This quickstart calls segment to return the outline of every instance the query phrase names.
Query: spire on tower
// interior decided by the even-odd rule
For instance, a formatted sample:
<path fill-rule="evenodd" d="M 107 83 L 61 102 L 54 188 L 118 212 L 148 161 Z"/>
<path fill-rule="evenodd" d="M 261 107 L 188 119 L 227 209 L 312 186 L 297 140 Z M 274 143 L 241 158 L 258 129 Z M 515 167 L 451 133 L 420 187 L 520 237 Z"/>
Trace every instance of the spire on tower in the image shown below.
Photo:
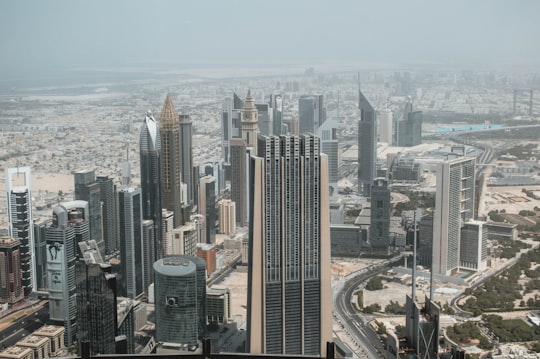
<path fill-rule="evenodd" d="M 247 93 L 246 98 L 243 109 L 251 109 L 255 108 L 253 101 L 253 97 L 251 96 L 251 92 L 249 88 Z"/>
<path fill-rule="evenodd" d="M 178 116 L 173 104 L 172 99 L 169 93 L 168 93 L 161 113 L 159 119 L 160 125 L 163 127 L 172 127 L 178 125 Z"/>

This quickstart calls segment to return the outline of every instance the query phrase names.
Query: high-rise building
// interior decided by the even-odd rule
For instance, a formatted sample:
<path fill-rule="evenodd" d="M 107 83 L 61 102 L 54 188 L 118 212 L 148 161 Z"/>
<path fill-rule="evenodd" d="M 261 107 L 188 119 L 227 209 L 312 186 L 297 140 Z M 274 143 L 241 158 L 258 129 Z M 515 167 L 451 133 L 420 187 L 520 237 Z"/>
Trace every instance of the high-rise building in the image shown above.
<path fill-rule="evenodd" d="M 20 241 L 11 237 L 0 237 L 0 302 L 5 303 L 13 304 L 23 299 L 24 297 L 24 292 L 22 284 L 21 258 L 20 251 Z"/>
<path fill-rule="evenodd" d="M 460 262 L 460 252 L 461 230 L 465 223 L 473 218 L 474 212 L 475 163 L 475 158 L 460 157 L 440 163 L 437 170 L 436 199 L 433 223 L 433 260 L 432 269 L 435 274 L 444 275 L 451 275 L 459 270 Z"/>
<path fill-rule="evenodd" d="M 130 188 L 124 188 L 118 192 L 120 239 L 120 251 L 122 282 L 123 285 L 122 292 L 124 296 L 134 299 L 141 295 L 145 289 L 143 281 L 145 258 L 142 227 L 142 197 L 140 189 Z"/>
<path fill-rule="evenodd" d="M 181 344 L 197 344 L 204 338 L 206 322 L 206 283 L 205 264 L 203 260 L 196 257 L 175 255 L 164 258 L 154 263 L 155 283 L 155 299 L 156 341 Z"/>
<path fill-rule="evenodd" d="M 230 179 L 230 169 L 229 167 L 231 163 L 230 154 L 230 141 L 234 138 L 242 138 L 242 133 L 241 114 L 244 103 L 235 92 L 232 96 L 234 97 L 225 99 L 222 114 L 222 144 L 221 142 L 222 150 L 222 161 L 226 170 L 226 178 Z"/>
<path fill-rule="evenodd" d="M 118 221 L 118 208 L 116 192 L 116 186 L 113 181 L 113 179 L 106 176 L 99 176 L 95 179 L 100 188 L 100 195 L 102 206 L 102 221 L 103 239 L 105 247 L 105 254 L 110 253 L 120 248 L 119 242 Z"/>
<path fill-rule="evenodd" d="M 143 218 L 154 221 L 154 228 L 155 238 L 149 239 L 152 243 L 148 244 L 154 248 L 152 254 L 154 256 L 149 259 L 152 263 L 158 258 L 162 257 L 162 232 L 161 228 L 162 220 L 162 202 L 161 153 L 161 138 L 158 125 L 150 111 L 145 117 L 143 124 L 140 131 L 140 169 Z"/>
<path fill-rule="evenodd" d="M 261 103 L 255 104 L 258 114 L 258 132 L 264 135 L 272 135 L 273 130 L 272 119 L 273 112 L 271 110 L 268 103 Z"/>
<path fill-rule="evenodd" d="M 376 169 L 376 151 L 377 147 L 376 128 L 376 120 L 374 110 L 360 89 L 359 90 L 359 108 L 361 113 L 361 117 L 358 123 L 358 180 L 359 192 L 365 197 L 370 197 L 371 186 L 375 177 Z"/>
<path fill-rule="evenodd" d="M 278 136 L 283 133 L 282 129 L 283 123 L 283 99 L 281 95 L 277 94 L 272 94 L 274 95 L 270 95 L 270 102 L 269 102 L 272 113 L 272 134 Z"/>
<path fill-rule="evenodd" d="M 236 207 L 235 202 L 227 199 L 223 199 L 218 203 L 219 213 L 219 233 L 228 235 L 236 233 Z"/>
<path fill-rule="evenodd" d="M 153 267 L 152 258 L 156 257 L 153 251 L 155 249 L 151 244 L 151 239 L 156 237 L 155 229 L 155 225 L 154 221 L 148 219 L 142 220 L 142 237 L 143 269 L 143 274 L 142 283 L 144 292 L 148 295 L 148 287 L 154 282 Z"/>
<path fill-rule="evenodd" d="M 204 222 L 201 241 L 205 243 L 211 244 L 215 243 L 216 225 L 217 217 L 216 208 L 215 185 L 215 180 L 213 176 L 205 176 L 200 179 L 199 200 L 198 210 Z"/>
<path fill-rule="evenodd" d="M 422 111 L 416 111 L 414 112 L 408 112 L 406 118 L 396 122 L 396 134 L 397 140 L 396 142 L 397 146 L 406 147 L 410 147 L 418 145 L 422 143 Z"/>
<path fill-rule="evenodd" d="M 322 123 L 318 130 L 318 135 L 320 139 L 321 147 L 321 152 L 327 155 L 328 159 L 329 173 L 329 182 L 334 191 L 337 195 L 337 183 L 339 179 L 338 175 L 339 157 L 339 143 L 337 137 L 337 130 L 339 126 L 336 118 L 329 118 L 323 123 Z"/>
<path fill-rule="evenodd" d="M 231 198 L 234 202 L 236 206 L 236 222 L 243 226 L 248 220 L 248 211 L 247 204 L 248 206 L 247 177 L 246 155 L 247 153 L 245 142 L 241 139 L 233 139 L 230 141 L 231 163 L 231 176 L 230 180 L 231 184 Z"/>
<path fill-rule="evenodd" d="M 181 155 L 180 151 L 181 147 L 180 138 L 180 124 L 178 115 L 174 107 L 170 94 L 167 94 L 166 100 L 159 118 L 159 122 L 161 139 L 161 159 L 162 199 L 163 207 L 170 211 L 174 212 L 174 227 L 184 224 L 182 218 L 181 169 Z"/>
<path fill-rule="evenodd" d="M 193 180 L 193 176 L 192 131 L 192 124 L 190 116 L 187 114 L 179 114 L 180 134 L 180 155 L 181 159 L 180 164 L 181 179 L 187 186 L 187 198 L 185 202 L 188 206 L 192 206 L 194 203 L 194 196 L 195 188 Z"/>
<path fill-rule="evenodd" d="M 74 178 L 75 200 L 80 200 L 88 202 L 88 211 L 86 215 L 88 219 L 90 239 L 96 240 L 100 249 L 100 251 L 105 252 L 105 244 L 103 240 L 102 229 L 102 208 L 100 186 L 96 181 L 95 171 L 93 170 L 86 169 L 74 172 Z"/>
<path fill-rule="evenodd" d="M 117 296 L 116 283 L 116 277 L 111 270 L 111 265 L 104 262 L 98 247 L 94 239 L 86 242 L 79 242 L 79 259 L 76 264 L 76 276 L 75 280 L 77 293 L 76 299 L 77 307 L 77 335 L 79 346 L 85 341 L 89 343 L 90 355 L 107 354 L 116 354 L 115 339 L 117 331 L 117 317 L 116 300 Z"/>
<path fill-rule="evenodd" d="M 253 102 L 253 98 L 249 89 L 248 91 L 245 102 L 241 112 L 242 134 L 242 138 L 246 144 L 246 147 L 250 147 L 255 148 L 255 155 L 256 153 L 257 140 L 258 126 L 258 112 Z"/>
<path fill-rule="evenodd" d="M 61 323 L 65 329 L 65 341 L 68 347 L 74 343 L 77 330 L 76 315 L 77 311 L 76 302 L 76 269 L 77 247 L 79 242 L 89 241 L 89 228 L 84 209 L 87 213 L 87 203 L 83 201 L 74 201 L 61 204 L 53 209 L 53 219 L 50 226 L 45 229 L 45 233 L 47 249 L 47 286 L 49 294 L 49 313 L 51 321 Z"/>
<path fill-rule="evenodd" d="M 299 136 L 260 136 L 258 142 L 258 157 L 252 157 L 252 172 L 250 185 L 252 196 L 250 215 L 248 279 L 248 349 L 249 353 L 326 355 L 326 343 L 332 340 L 331 322 L 330 251 L 328 183 L 328 168 L 327 157 L 319 152 L 319 138 L 312 135 Z"/>
<path fill-rule="evenodd" d="M 470 220 L 465 222 L 461 230 L 460 253 L 460 268 L 478 271 L 486 269 L 488 250 L 487 243 L 488 235 L 485 222 L 481 221 Z"/>
<path fill-rule="evenodd" d="M 392 111 L 386 108 L 380 110 L 378 115 L 379 125 L 379 142 L 383 142 L 389 144 L 387 145 L 392 145 L 393 131 L 393 120 Z"/>
<path fill-rule="evenodd" d="M 307 133 L 316 134 L 320 125 L 326 120 L 325 115 L 323 95 L 305 95 L 300 97 L 299 102 L 298 112 L 299 116 L 299 130 L 300 134 Z"/>
<path fill-rule="evenodd" d="M 43 290 L 47 288 L 47 252 L 46 239 L 45 232 L 46 228 L 50 226 L 51 222 L 50 220 L 40 220 L 35 222 L 33 228 L 34 232 L 34 250 L 35 256 L 33 261 L 33 265 L 35 265 L 36 281 L 36 290 L 38 291 Z"/>
<path fill-rule="evenodd" d="M 387 181 L 383 178 L 376 178 L 373 184 L 371 192 L 371 206 L 370 241 L 371 249 L 379 251 L 388 251 L 390 244 L 390 228 L 391 206 L 391 197 L 390 190 L 387 185 Z"/>
<path fill-rule="evenodd" d="M 36 286 L 35 266 L 32 259 L 35 258 L 34 247 L 32 204 L 31 181 L 31 169 L 27 167 L 8 168 L 5 172 L 5 179 L 7 194 L 8 232 L 9 236 L 20 241 L 20 256 L 22 276 L 22 284 L 24 291 L 24 296 L 29 296 Z"/>

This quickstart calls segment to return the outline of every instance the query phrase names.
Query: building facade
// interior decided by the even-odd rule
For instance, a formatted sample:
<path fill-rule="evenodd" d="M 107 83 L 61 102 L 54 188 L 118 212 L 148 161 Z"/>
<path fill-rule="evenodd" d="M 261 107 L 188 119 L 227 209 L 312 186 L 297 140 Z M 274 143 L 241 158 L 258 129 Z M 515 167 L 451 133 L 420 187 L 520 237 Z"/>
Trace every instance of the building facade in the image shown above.
<path fill-rule="evenodd" d="M 186 184 L 187 188 L 187 197 L 184 202 L 190 207 L 194 204 L 194 194 L 195 188 L 193 180 L 193 167 L 192 122 L 190 116 L 187 114 L 179 114 L 180 136 L 180 169 L 182 182 Z"/>
<path fill-rule="evenodd" d="M 122 294 L 127 297 L 134 299 L 141 295 L 144 291 L 143 273 L 145 272 L 144 250 L 142 224 L 143 220 L 142 215 L 142 197 L 140 189 L 130 188 L 124 188 L 118 192 L 119 214 L 120 240 L 120 251 L 122 282 Z"/>
<path fill-rule="evenodd" d="M 242 108 L 241 116 L 242 130 L 242 138 L 246 144 L 246 147 L 251 147 L 256 149 L 257 144 L 258 122 L 258 112 L 253 102 L 253 98 L 251 95 L 250 89 L 248 91 L 244 105 Z"/>
<path fill-rule="evenodd" d="M 203 221 L 202 235 L 201 242 L 211 244 L 215 243 L 216 225 L 217 218 L 215 188 L 215 178 L 212 176 L 206 176 L 200 179 L 199 198 L 199 204 L 198 209 Z"/>
<path fill-rule="evenodd" d="M 150 245 L 154 247 L 151 258 L 150 259 L 152 263 L 162 255 L 162 232 L 161 228 L 162 218 L 162 193 L 161 162 L 161 138 L 158 124 L 150 112 L 145 117 L 143 124 L 140 131 L 140 169 L 143 218 L 154 222 L 154 228 L 155 238 L 151 239 Z"/>
<path fill-rule="evenodd" d="M 376 152 L 377 148 L 376 125 L 376 120 L 375 113 L 373 108 L 360 89 L 359 91 L 359 99 L 360 119 L 358 123 L 358 180 L 359 192 L 365 197 L 370 197 L 371 195 L 370 191 L 375 177 L 376 169 Z"/>
<path fill-rule="evenodd" d="M 100 197 L 102 205 L 102 222 L 103 238 L 105 249 L 105 254 L 110 253 L 120 248 L 119 241 L 118 218 L 118 208 L 116 190 L 116 186 L 113 181 L 113 179 L 106 176 L 97 176 L 96 181 L 99 185 L 100 189 Z"/>
<path fill-rule="evenodd" d="M 24 291 L 22 283 L 21 257 L 20 250 L 20 241 L 11 237 L 0 237 L 0 302 L 4 303 L 13 304 L 23 299 L 24 297 Z"/>
<path fill-rule="evenodd" d="M 376 178 L 373 184 L 371 192 L 371 211 L 370 215 L 371 219 L 370 228 L 370 245 L 372 250 L 387 252 L 390 245 L 390 228 L 391 206 L 391 197 L 387 182 L 384 178 Z"/>
<path fill-rule="evenodd" d="M 32 291 L 36 288 L 36 280 L 35 267 L 33 262 L 35 245 L 34 240 L 32 206 L 31 177 L 31 169 L 27 167 L 8 168 L 5 172 L 5 179 L 7 195 L 8 231 L 9 236 L 20 241 L 20 263 L 22 275 L 22 283 L 24 291 L 24 296 L 29 296 Z"/>
<path fill-rule="evenodd" d="M 161 138 L 161 157 L 162 201 L 163 207 L 174 213 L 174 228 L 183 224 L 181 184 L 182 180 L 181 171 L 181 155 L 180 151 L 181 147 L 180 138 L 180 124 L 178 115 L 174 107 L 170 94 L 167 94 L 163 108 L 159 118 L 159 126 Z"/>
<path fill-rule="evenodd" d="M 218 203 L 219 215 L 219 233 L 224 234 L 230 235 L 236 233 L 236 206 L 235 202 L 227 199 L 223 199 Z"/>
<path fill-rule="evenodd" d="M 105 245 L 102 232 L 102 214 L 101 191 L 101 186 L 96 181 L 95 171 L 86 169 L 86 170 L 75 171 L 74 176 L 75 200 L 80 200 L 88 202 L 88 213 L 86 214 L 89 226 L 89 238 L 96 241 L 101 251 L 105 254 Z"/>
<path fill-rule="evenodd" d="M 444 275 L 450 275 L 459 270 L 460 262 L 460 252 L 461 230 L 465 222 L 473 218 L 474 212 L 475 163 L 475 158 L 460 157 L 440 163 L 437 172 L 436 199 L 433 223 L 433 264 L 432 269 L 435 274 Z"/>
<path fill-rule="evenodd" d="M 257 157 L 252 157 L 253 168 L 250 186 L 252 194 L 249 243 L 248 286 L 248 351 L 252 353 L 326 355 L 326 342 L 331 341 L 330 254 L 328 186 L 328 166 L 326 156 L 320 154 L 319 139 L 311 134 L 299 136 L 259 136 Z"/>
<path fill-rule="evenodd" d="M 155 283 L 155 289 L 156 341 L 183 344 L 196 344 L 204 338 L 206 322 L 206 285 L 205 264 L 203 260 L 196 257 L 175 255 L 164 258 L 154 263 Z"/>

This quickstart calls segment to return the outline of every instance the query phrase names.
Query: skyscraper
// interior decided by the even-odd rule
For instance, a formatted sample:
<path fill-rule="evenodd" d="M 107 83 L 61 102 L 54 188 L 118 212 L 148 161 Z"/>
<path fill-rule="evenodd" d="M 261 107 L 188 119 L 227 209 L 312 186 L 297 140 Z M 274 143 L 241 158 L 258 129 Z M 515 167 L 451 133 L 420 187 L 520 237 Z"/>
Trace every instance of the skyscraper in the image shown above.
<path fill-rule="evenodd" d="M 94 239 L 87 242 L 80 242 L 78 246 L 79 250 L 79 259 L 76 264 L 76 276 L 75 280 L 77 293 L 76 301 L 77 305 L 77 335 L 79 347 L 84 340 L 89 342 L 91 355 L 116 353 L 115 340 L 117 330 L 116 289 L 116 277 L 111 271 L 111 265 L 104 262 L 98 247 Z"/>
<path fill-rule="evenodd" d="M 323 95 L 305 95 L 300 97 L 299 102 L 299 106 L 298 110 L 299 116 L 299 128 L 300 134 L 306 133 L 310 133 L 314 134 L 318 132 L 318 128 L 325 120 L 325 113 L 324 106 Z"/>
<path fill-rule="evenodd" d="M 222 150 L 222 158 L 221 160 L 225 168 L 226 175 L 226 179 L 229 180 L 231 175 L 230 166 L 231 162 L 230 155 L 230 140 L 234 138 L 242 138 L 242 134 L 241 113 L 244 103 L 235 92 L 232 96 L 234 97 L 225 99 L 222 114 L 222 140 L 221 144 Z M 196 196 L 196 190 L 197 186 L 194 185 L 194 196 Z"/>
<path fill-rule="evenodd" d="M 104 254 L 113 252 L 115 250 L 119 249 L 118 215 L 118 208 L 116 192 L 116 187 L 112 179 L 107 176 L 98 176 L 96 180 L 100 188 L 100 195 L 102 206 L 102 221 L 103 239 L 105 247 L 105 251 Z"/>
<path fill-rule="evenodd" d="M 371 193 L 371 206 L 370 241 L 371 249 L 386 252 L 390 244 L 390 224 L 391 208 L 390 199 L 391 201 L 390 191 L 387 185 L 387 181 L 383 178 L 378 178 L 374 180 Z"/>
<path fill-rule="evenodd" d="M 205 334 L 206 312 L 206 280 L 204 260 L 196 257 L 175 255 L 160 260 L 154 263 L 155 283 L 155 289 L 156 341 L 182 344 L 196 344 L 204 338 Z"/>
<path fill-rule="evenodd" d="M 245 142 L 247 147 L 251 147 L 256 149 L 257 143 L 258 121 L 258 112 L 253 102 L 253 98 L 249 89 L 248 91 L 245 102 L 241 112 L 242 134 L 242 138 Z"/>
<path fill-rule="evenodd" d="M 23 299 L 24 295 L 22 280 L 20 248 L 20 241 L 11 237 L 0 237 L 0 302 L 5 303 L 13 304 Z"/>
<path fill-rule="evenodd" d="M 162 195 L 163 207 L 170 211 L 174 212 L 174 228 L 184 223 L 182 217 L 181 172 L 181 160 L 180 125 L 179 118 L 173 105 L 171 96 L 168 93 L 159 120 L 162 149 L 161 162 Z"/>
<path fill-rule="evenodd" d="M 28 167 L 6 168 L 5 178 L 7 194 L 8 230 L 9 236 L 14 238 L 20 241 L 20 254 L 22 277 L 22 284 L 24 291 L 24 296 L 28 296 L 36 286 L 35 266 L 32 259 L 35 258 L 34 247 L 32 204 L 31 181 L 31 169 Z"/>
<path fill-rule="evenodd" d="M 215 243 L 216 226 L 217 216 L 215 190 L 215 180 L 213 176 L 206 176 L 200 179 L 199 202 L 199 214 L 203 216 L 204 220 L 203 237 L 200 242 L 212 244 Z"/>
<path fill-rule="evenodd" d="M 45 220 L 40 220 L 35 222 L 33 227 L 34 235 L 35 248 L 34 250 L 35 256 L 32 263 L 35 265 L 36 281 L 36 290 L 42 290 L 47 288 L 47 251 L 45 231 L 47 227 L 49 227 L 51 223 L 50 219 Z"/>
<path fill-rule="evenodd" d="M 143 274 L 145 270 L 144 265 L 144 260 L 145 254 L 143 249 L 142 214 L 142 197 L 140 189 L 130 188 L 124 188 L 118 192 L 120 238 L 120 251 L 122 282 L 123 286 L 122 291 L 123 295 L 129 298 L 135 299 L 144 292 Z"/>
<path fill-rule="evenodd" d="M 338 177 L 339 155 L 339 142 L 337 136 L 337 130 L 339 125 L 336 118 L 328 118 L 318 129 L 318 135 L 320 139 L 321 147 L 321 152 L 327 155 L 328 159 L 329 173 L 329 181 L 330 185 L 334 190 L 337 195 L 337 183 L 339 179 Z"/>
<path fill-rule="evenodd" d="M 231 199 L 236 203 L 236 222 L 243 226 L 248 220 L 248 209 L 247 174 L 246 157 L 247 151 L 245 142 L 241 139 L 232 139 L 230 142 L 231 170 L 231 176 L 230 180 L 231 190 Z"/>
<path fill-rule="evenodd" d="M 161 229 L 162 219 L 162 190 L 161 185 L 162 181 L 161 174 L 161 137 L 158 125 L 151 113 L 147 112 L 140 133 L 140 151 L 141 183 L 143 218 L 154 221 L 154 226 L 155 238 L 149 240 L 154 243 L 149 244 L 154 248 L 153 253 L 154 257 L 149 258 L 152 263 L 158 258 L 162 257 L 162 233 Z"/>
<path fill-rule="evenodd" d="M 230 235 L 236 233 L 236 207 L 235 202 L 227 199 L 223 199 L 218 203 L 219 213 L 219 233 Z"/>
<path fill-rule="evenodd" d="M 326 155 L 319 153 L 319 139 L 311 134 L 299 136 L 260 136 L 258 142 L 258 157 L 252 157 L 251 184 L 252 199 L 250 214 L 248 282 L 248 351 L 252 353 L 326 355 L 326 343 L 332 339 L 331 325 L 329 212 L 328 193 L 328 167 Z"/>
<path fill-rule="evenodd" d="M 358 184 L 359 192 L 365 197 L 371 197 L 371 187 L 375 178 L 376 166 L 376 151 L 377 147 L 376 128 L 376 122 L 375 113 L 372 107 L 360 89 L 359 90 L 359 108 L 361 113 L 361 117 L 358 123 Z"/>
<path fill-rule="evenodd" d="M 392 110 L 386 108 L 379 111 L 379 117 L 378 115 L 379 123 L 379 141 L 382 142 L 389 144 L 387 145 L 392 145 L 393 131 L 393 126 L 392 128 L 393 122 Z"/>
<path fill-rule="evenodd" d="M 74 178 L 75 200 L 82 200 L 88 202 L 88 213 L 86 213 L 89 225 L 89 235 L 91 239 L 96 241 L 101 252 L 105 253 L 105 244 L 103 240 L 102 229 L 102 218 L 101 193 L 101 187 L 96 181 L 95 171 L 93 170 L 86 169 L 74 172 Z"/>
<path fill-rule="evenodd" d="M 272 117 L 273 135 L 278 136 L 282 134 L 283 116 L 283 99 L 281 95 L 277 94 L 272 94 L 274 95 L 270 95 L 270 106 L 272 113 Z"/>
<path fill-rule="evenodd" d="M 433 260 L 432 269 L 435 274 L 444 275 L 449 275 L 459 270 L 460 262 L 460 252 L 461 230 L 465 222 L 473 218 L 474 210 L 475 164 L 475 158 L 460 157 L 441 163 L 437 170 L 436 199 L 433 223 Z"/>
<path fill-rule="evenodd" d="M 179 114 L 180 134 L 180 154 L 181 158 L 180 163 L 181 180 L 187 185 L 187 198 L 186 202 L 188 206 L 192 206 L 194 203 L 194 193 L 195 189 L 193 181 L 193 176 L 192 131 L 192 124 L 190 116 L 187 114 Z"/>
<path fill-rule="evenodd" d="M 89 240 L 89 227 L 84 214 L 88 204 L 84 201 L 74 201 L 61 204 L 53 209 L 53 219 L 50 226 L 44 230 L 47 244 L 47 276 L 49 296 L 49 312 L 51 321 L 62 323 L 66 331 L 66 345 L 71 346 L 75 340 L 77 331 L 76 314 L 76 285 L 75 280 L 76 274 L 75 269 L 77 254 L 77 247 L 79 242 Z"/>
<path fill-rule="evenodd" d="M 406 118 L 396 122 L 396 128 L 397 146 L 410 147 L 418 145 L 422 143 L 422 111 L 416 111 L 414 112 L 407 112 Z"/>

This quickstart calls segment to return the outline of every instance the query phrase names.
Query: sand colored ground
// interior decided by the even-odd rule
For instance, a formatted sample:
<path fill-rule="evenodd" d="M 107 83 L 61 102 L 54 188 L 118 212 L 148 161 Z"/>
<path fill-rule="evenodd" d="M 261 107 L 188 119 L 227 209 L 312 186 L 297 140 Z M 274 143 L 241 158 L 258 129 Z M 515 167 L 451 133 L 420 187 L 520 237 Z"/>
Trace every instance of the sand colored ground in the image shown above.
<path fill-rule="evenodd" d="M 224 287 L 229 289 L 231 293 L 231 315 L 233 318 L 239 315 L 243 317 L 241 318 L 245 321 L 247 317 L 246 304 L 247 306 L 247 278 L 248 276 L 247 271 L 243 272 L 237 271 L 233 271 L 221 282 L 216 286 L 220 287 Z"/>

